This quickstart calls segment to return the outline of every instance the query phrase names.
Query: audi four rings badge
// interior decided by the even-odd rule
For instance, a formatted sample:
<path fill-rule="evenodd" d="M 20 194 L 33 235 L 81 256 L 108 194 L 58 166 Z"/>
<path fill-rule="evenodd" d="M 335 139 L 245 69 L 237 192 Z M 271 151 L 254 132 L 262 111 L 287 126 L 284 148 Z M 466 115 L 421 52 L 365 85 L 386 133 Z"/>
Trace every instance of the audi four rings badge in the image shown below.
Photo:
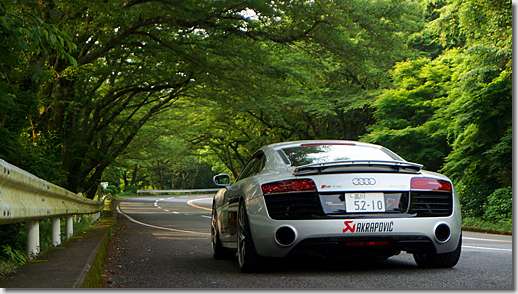
<path fill-rule="evenodd" d="M 353 184 L 356 185 L 374 185 L 376 184 L 376 180 L 373 178 L 354 178 L 352 181 Z"/>

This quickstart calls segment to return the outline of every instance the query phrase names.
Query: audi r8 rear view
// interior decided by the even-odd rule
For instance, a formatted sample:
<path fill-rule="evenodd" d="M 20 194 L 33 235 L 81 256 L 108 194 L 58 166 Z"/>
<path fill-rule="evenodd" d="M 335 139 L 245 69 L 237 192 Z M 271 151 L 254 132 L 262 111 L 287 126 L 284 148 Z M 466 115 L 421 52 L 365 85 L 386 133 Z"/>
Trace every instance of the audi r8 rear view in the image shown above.
<path fill-rule="evenodd" d="M 416 264 L 422 267 L 454 267 L 459 260 L 461 248 L 461 219 L 460 206 L 451 181 L 444 175 L 423 170 L 422 165 L 406 161 L 390 150 L 378 145 L 352 141 L 303 141 L 280 143 L 261 147 L 249 160 L 234 183 L 230 184 L 230 176 L 222 174 L 214 177 L 214 182 L 223 188 L 214 196 L 211 228 L 213 257 L 220 259 L 238 257 L 239 265 L 243 273 L 261 270 L 266 257 L 283 257 L 310 252 L 326 258 L 387 258 L 403 251 L 413 254 Z"/>

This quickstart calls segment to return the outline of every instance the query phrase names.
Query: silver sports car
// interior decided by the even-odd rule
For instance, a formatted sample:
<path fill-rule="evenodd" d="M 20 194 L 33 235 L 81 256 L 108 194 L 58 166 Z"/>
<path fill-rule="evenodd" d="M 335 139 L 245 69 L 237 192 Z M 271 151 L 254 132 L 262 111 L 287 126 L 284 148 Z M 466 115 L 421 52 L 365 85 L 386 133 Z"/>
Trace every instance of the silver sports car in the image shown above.
<path fill-rule="evenodd" d="M 461 214 L 460 205 L 451 182 L 445 175 L 422 170 L 422 165 L 406 161 L 390 150 L 378 145 L 352 141 L 325 140 L 321 141 L 303 141 L 280 143 L 261 147 L 249 160 L 233 185 L 228 175 L 221 174 L 214 177 L 214 182 L 223 188 L 214 196 L 211 227 L 213 256 L 218 259 L 235 258 L 236 252 L 242 273 L 263 270 L 267 257 L 284 257 L 310 253 L 327 258 L 387 258 L 403 251 L 413 254 L 416 264 L 422 267 L 454 267 L 459 260 L 461 249 Z"/>

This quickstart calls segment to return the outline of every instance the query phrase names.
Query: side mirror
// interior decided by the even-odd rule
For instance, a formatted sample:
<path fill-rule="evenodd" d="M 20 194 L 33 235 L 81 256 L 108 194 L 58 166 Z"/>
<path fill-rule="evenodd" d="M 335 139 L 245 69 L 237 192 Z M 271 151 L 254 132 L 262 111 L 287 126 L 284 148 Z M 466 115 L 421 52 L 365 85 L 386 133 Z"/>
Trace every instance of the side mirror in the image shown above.
<path fill-rule="evenodd" d="M 217 186 L 226 187 L 230 186 L 231 180 L 230 181 L 230 176 L 226 174 L 222 174 L 214 176 L 213 180 L 214 182 Z"/>

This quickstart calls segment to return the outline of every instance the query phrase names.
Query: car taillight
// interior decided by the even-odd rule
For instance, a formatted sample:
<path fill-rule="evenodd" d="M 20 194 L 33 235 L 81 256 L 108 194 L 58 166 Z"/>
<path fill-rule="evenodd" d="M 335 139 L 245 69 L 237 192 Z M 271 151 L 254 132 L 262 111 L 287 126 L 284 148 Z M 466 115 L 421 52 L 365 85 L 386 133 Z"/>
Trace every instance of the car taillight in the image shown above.
<path fill-rule="evenodd" d="M 415 177 L 411 179 L 411 190 L 425 190 L 446 191 L 452 191 L 452 186 L 450 182 L 443 180 L 432 178 L 427 178 Z"/>
<path fill-rule="evenodd" d="M 312 192 L 316 191 L 316 186 L 312 179 L 297 179 L 295 180 L 288 180 L 275 182 L 262 185 L 263 195 L 270 194 L 280 193 L 299 192 Z"/>

